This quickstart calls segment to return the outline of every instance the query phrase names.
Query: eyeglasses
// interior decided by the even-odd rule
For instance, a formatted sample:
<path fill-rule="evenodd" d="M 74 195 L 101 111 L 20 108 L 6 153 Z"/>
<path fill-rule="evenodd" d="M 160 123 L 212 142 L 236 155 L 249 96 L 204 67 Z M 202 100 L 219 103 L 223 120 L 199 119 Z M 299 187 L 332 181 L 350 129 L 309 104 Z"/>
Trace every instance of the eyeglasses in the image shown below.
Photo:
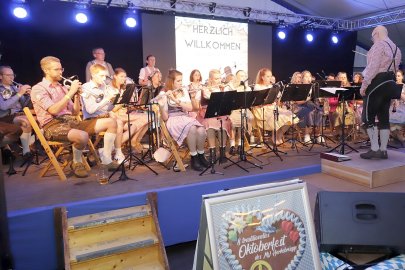
<path fill-rule="evenodd" d="M 12 77 L 16 77 L 16 74 L 1 74 L 4 76 Z"/>

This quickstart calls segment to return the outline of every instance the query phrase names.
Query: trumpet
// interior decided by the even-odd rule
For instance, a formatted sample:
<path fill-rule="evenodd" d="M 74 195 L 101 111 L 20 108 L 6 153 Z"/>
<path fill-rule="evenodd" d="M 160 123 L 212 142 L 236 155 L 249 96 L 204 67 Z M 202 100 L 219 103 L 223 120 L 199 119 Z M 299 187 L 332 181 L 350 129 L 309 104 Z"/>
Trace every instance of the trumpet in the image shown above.
<path fill-rule="evenodd" d="M 62 84 L 66 87 L 68 87 L 69 88 L 73 82 L 74 80 L 78 79 L 78 76 L 76 75 L 74 75 L 68 78 L 66 78 L 62 76 L 61 77 L 63 80 Z"/>

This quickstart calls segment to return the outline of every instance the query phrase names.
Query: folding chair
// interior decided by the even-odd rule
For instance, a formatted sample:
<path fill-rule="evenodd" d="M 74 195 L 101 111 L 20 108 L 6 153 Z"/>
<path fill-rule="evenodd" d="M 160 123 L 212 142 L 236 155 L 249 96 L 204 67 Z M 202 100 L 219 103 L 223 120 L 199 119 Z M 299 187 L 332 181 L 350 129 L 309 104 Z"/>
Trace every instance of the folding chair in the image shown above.
<path fill-rule="evenodd" d="M 160 129 L 163 136 L 166 141 L 167 144 L 171 151 L 171 155 L 167 161 L 166 164 L 167 164 L 174 158 L 177 163 L 177 167 L 181 170 L 179 171 L 185 171 L 185 167 L 181 157 L 180 156 L 178 149 L 179 147 L 168 131 L 166 124 L 159 116 L 160 125 Z M 156 104 L 152 107 L 156 114 L 160 116 L 160 113 L 158 108 Z M 188 152 L 187 150 L 186 154 L 187 156 Z"/>
<path fill-rule="evenodd" d="M 39 176 L 43 178 L 52 166 L 59 176 L 60 180 L 65 181 L 67 178 L 63 170 L 66 167 L 71 163 L 66 161 L 61 164 L 58 160 L 58 158 L 63 151 L 72 144 L 68 142 L 48 141 L 46 140 L 29 108 L 25 107 L 23 110 L 33 129 L 35 133 L 46 153 L 49 159 L 49 161 L 45 166 L 40 172 Z M 83 155 L 82 157 L 83 163 L 88 171 L 91 169 L 87 162 Z M 55 147 L 58 149 L 54 152 L 51 147 Z M 96 157 L 98 158 L 95 152 Z"/>

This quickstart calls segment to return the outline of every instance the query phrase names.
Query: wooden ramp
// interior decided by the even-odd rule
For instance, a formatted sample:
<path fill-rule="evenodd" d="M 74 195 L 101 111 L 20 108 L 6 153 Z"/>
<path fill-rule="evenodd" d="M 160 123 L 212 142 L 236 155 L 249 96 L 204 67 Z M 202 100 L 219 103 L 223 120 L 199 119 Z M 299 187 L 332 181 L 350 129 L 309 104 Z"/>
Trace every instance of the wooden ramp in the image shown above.
<path fill-rule="evenodd" d="M 55 209 L 57 226 L 60 258 L 59 269 L 84 270 L 105 270 L 109 269 L 114 270 L 125 270 L 129 269 L 138 270 L 168 270 L 169 267 L 157 219 L 155 203 L 156 199 L 156 193 L 152 194 L 148 193 L 148 204 L 88 215 L 68 218 L 66 209 L 62 208 Z"/>
<path fill-rule="evenodd" d="M 372 188 L 378 187 L 402 181 L 405 181 L 405 154 L 397 151 L 388 151 L 388 160 L 369 160 L 361 159 L 358 153 L 353 153 L 349 155 L 352 159 L 350 161 L 340 162 L 336 162 L 324 159 L 321 159 L 322 172 L 354 183 Z"/>

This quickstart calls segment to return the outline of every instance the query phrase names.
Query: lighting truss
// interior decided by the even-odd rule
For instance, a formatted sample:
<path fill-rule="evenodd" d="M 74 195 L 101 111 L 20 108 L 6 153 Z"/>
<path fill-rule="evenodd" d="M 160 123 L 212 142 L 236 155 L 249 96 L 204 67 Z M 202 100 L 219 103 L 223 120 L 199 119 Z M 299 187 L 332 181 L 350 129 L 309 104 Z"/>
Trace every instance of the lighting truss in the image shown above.
<path fill-rule="evenodd" d="M 212 10 L 212 4 L 215 0 L 211 2 L 203 2 L 187 0 L 118 0 L 90 0 L 92 5 L 111 6 L 126 8 L 128 3 L 132 3 L 134 8 L 141 10 L 154 11 L 166 13 L 171 13 L 195 15 L 202 15 L 212 17 L 218 17 L 245 20 L 261 23 L 277 24 L 280 20 L 284 20 L 287 25 L 306 28 L 330 29 L 337 30 L 356 31 L 361 29 L 370 28 L 379 25 L 386 25 L 405 21 L 405 6 L 394 11 L 390 12 L 385 12 L 384 14 L 355 20 L 346 20 L 307 15 L 300 14 L 296 14 L 292 12 L 287 12 L 285 9 L 278 11 L 272 7 L 272 10 L 254 9 L 250 9 L 250 17 L 245 16 L 247 7 L 240 7 L 218 4 L 215 5 L 215 11 Z M 60 0 L 58 1 L 78 3 L 82 1 L 78 0 Z"/>

